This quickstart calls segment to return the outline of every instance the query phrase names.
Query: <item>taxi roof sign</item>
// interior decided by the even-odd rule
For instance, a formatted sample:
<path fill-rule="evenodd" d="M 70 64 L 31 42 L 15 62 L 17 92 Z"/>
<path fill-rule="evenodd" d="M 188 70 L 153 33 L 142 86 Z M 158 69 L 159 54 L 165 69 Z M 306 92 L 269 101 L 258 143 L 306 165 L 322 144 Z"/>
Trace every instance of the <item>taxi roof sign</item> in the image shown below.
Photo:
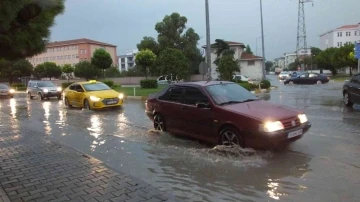
<path fill-rule="evenodd" d="M 94 80 L 89 80 L 89 83 L 96 83 L 98 81 Z"/>

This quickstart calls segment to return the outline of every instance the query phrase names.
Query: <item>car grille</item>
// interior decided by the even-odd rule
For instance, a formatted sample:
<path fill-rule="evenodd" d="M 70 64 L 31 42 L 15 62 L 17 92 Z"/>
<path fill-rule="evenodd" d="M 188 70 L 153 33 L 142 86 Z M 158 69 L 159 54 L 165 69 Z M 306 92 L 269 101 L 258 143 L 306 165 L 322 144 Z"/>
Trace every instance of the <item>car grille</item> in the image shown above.
<path fill-rule="evenodd" d="M 119 98 L 106 98 L 102 100 L 103 104 L 108 105 L 113 105 L 118 103 L 119 102 Z M 109 103 L 109 102 L 114 102 L 110 104 Z"/>
<path fill-rule="evenodd" d="M 301 125 L 300 121 L 298 117 L 294 117 L 289 119 L 283 120 L 281 122 L 284 126 L 285 129 L 288 129 L 296 127 Z"/>
<path fill-rule="evenodd" d="M 6 91 L 0 91 L 0 93 L 8 93 L 8 91 L 4 90 Z"/>

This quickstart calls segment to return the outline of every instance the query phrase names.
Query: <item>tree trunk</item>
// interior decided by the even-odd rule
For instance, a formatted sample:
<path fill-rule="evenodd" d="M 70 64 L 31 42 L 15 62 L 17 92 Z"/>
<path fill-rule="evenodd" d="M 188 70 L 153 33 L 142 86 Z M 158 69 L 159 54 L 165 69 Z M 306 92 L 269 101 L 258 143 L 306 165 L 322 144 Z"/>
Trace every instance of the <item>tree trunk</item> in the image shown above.
<path fill-rule="evenodd" d="M 350 73 L 350 77 L 352 77 L 352 67 L 348 67 L 350 68 L 350 72 L 348 73 Z"/>
<path fill-rule="evenodd" d="M 69 84 L 69 76 L 71 75 L 67 74 L 67 79 Z"/>
<path fill-rule="evenodd" d="M 105 81 L 105 69 L 103 69 L 103 78 Z"/>

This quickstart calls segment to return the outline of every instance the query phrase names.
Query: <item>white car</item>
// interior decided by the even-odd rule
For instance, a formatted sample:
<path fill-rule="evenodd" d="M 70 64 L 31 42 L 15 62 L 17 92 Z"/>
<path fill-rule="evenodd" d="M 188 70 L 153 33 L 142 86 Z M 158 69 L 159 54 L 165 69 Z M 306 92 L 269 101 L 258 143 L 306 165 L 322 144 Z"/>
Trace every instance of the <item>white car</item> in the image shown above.
<path fill-rule="evenodd" d="M 234 75 L 233 78 L 233 80 L 238 81 L 246 81 L 250 83 L 253 81 L 251 79 L 243 75 Z"/>
<path fill-rule="evenodd" d="M 166 75 L 158 77 L 157 82 L 159 85 L 166 85 L 174 82 L 173 81 L 171 78 L 173 76 L 167 76 Z"/>
<path fill-rule="evenodd" d="M 290 77 L 291 72 L 284 71 L 282 72 L 278 75 L 279 80 L 285 80 L 291 77 L 291 75 Z"/>

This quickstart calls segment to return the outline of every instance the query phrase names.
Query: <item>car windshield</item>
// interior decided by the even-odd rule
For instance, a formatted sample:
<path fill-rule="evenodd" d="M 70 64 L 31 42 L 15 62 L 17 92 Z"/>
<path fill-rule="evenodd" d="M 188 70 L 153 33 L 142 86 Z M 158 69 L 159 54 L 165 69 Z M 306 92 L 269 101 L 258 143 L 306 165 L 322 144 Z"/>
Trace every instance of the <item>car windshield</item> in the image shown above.
<path fill-rule="evenodd" d="M 8 89 L 8 86 L 3 84 L 0 84 L 0 89 Z"/>
<path fill-rule="evenodd" d="M 247 90 L 240 86 L 240 85 L 232 83 L 229 83 L 225 84 L 221 84 L 213 85 L 206 87 L 206 89 L 215 103 L 219 105 L 237 103 L 239 103 L 251 101 L 258 100 L 258 98 Z"/>
<path fill-rule="evenodd" d="M 95 83 L 91 84 L 83 84 L 83 88 L 84 87 L 86 91 L 97 91 L 110 90 L 111 88 L 105 84 L 103 83 Z"/>
<path fill-rule="evenodd" d="M 55 87 L 57 86 L 53 83 L 49 81 L 41 81 L 43 82 L 38 82 L 38 87 Z"/>

